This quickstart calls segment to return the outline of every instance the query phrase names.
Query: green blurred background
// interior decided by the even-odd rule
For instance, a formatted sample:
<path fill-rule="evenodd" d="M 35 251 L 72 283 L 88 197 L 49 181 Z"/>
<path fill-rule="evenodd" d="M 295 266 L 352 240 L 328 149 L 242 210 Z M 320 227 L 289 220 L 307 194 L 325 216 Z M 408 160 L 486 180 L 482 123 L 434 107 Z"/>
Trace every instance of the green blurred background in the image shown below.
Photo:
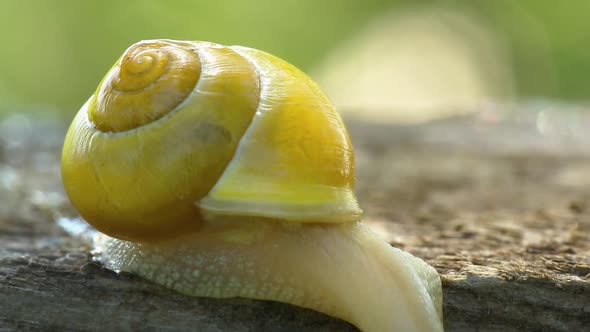
<path fill-rule="evenodd" d="M 472 107 L 482 100 L 547 98 L 578 102 L 588 98 L 589 50 L 586 38 L 590 30 L 590 0 L 572 0 L 560 3 L 550 0 L 439 1 L 333 0 L 186 1 L 122 0 L 82 1 L 76 0 L 4 0 L 0 10 L 0 35 L 2 42 L 0 57 L 0 112 L 31 110 L 55 111 L 67 118 L 71 117 L 94 90 L 100 79 L 129 45 L 141 39 L 164 38 L 202 40 L 249 46 L 267 51 L 286 59 L 309 73 L 326 88 L 337 104 L 345 108 L 419 109 Z"/>

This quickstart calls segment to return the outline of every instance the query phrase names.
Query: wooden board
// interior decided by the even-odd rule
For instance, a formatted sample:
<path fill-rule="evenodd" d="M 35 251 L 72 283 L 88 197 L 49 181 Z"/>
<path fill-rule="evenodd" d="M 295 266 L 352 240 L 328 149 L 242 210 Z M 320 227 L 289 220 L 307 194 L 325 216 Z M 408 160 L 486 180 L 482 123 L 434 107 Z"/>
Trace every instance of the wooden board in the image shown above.
<path fill-rule="evenodd" d="M 357 192 L 365 214 L 364 220 L 396 246 L 423 258 L 438 270 L 443 280 L 446 331 L 590 331 L 590 137 L 583 132 L 586 116 L 547 112 L 534 110 L 493 111 L 419 125 L 394 125 L 347 118 L 357 157 Z M 59 170 L 60 148 L 65 131 L 64 124 L 55 120 L 14 115 L 0 119 L 0 330 L 150 330 L 235 331 L 355 331 L 354 326 L 312 311 L 278 303 L 243 299 L 219 300 L 183 296 L 128 274 L 117 275 L 92 262 L 91 249 L 86 241 L 65 232 L 55 223 L 59 218 L 76 216 L 61 189 Z"/>

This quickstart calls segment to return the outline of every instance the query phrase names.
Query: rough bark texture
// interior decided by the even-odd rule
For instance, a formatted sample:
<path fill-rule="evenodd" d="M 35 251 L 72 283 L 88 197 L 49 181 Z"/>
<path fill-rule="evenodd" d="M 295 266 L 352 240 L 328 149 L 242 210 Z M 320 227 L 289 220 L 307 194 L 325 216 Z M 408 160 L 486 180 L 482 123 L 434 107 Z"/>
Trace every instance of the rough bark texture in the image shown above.
<path fill-rule="evenodd" d="M 378 124 L 351 118 L 347 120 L 357 155 L 357 190 L 360 202 L 366 212 L 365 221 L 385 236 L 391 243 L 424 259 L 438 269 L 443 281 L 446 331 L 590 331 L 590 161 L 589 136 L 575 130 L 586 116 L 570 121 L 571 115 L 553 114 L 547 123 L 547 113 L 520 110 L 513 113 L 485 113 L 419 125 Z M 113 273 L 92 262 L 91 249 L 85 240 L 66 233 L 55 223 L 59 218 L 76 216 L 60 188 L 59 155 L 65 128 L 62 123 L 18 115 L 0 119 L 0 330 L 182 330 L 205 331 L 356 331 L 351 325 L 315 312 L 279 303 L 241 299 L 221 300 L 185 297 L 131 275 Z"/>

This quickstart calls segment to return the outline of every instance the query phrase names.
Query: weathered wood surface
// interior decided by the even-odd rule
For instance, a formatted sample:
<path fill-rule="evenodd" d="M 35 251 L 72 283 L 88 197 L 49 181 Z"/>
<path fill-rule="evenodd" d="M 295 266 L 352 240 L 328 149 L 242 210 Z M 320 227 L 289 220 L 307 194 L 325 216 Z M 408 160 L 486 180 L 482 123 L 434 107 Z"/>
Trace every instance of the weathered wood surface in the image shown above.
<path fill-rule="evenodd" d="M 395 245 L 425 259 L 441 273 L 444 287 L 445 326 L 447 331 L 590 331 L 590 134 L 584 134 L 585 116 L 569 121 L 570 115 L 554 115 L 547 123 L 547 113 L 519 111 L 515 114 L 486 113 L 421 125 L 403 126 L 347 119 L 357 153 L 357 193 L 366 213 L 365 220 Z M 59 218 L 75 216 L 61 189 L 59 171 L 60 146 L 65 132 L 64 124 L 53 121 L 42 121 L 23 116 L 0 117 L 0 330 L 58 330 L 67 331 L 102 330 L 278 331 L 355 331 L 349 324 L 312 311 L 277 303 L 242 299 L 220 300 L 182 296 L 130 275 L 117 275 L 92 262 L 91 248 L 85 241 L 65 233 L 54 221 Z"/>

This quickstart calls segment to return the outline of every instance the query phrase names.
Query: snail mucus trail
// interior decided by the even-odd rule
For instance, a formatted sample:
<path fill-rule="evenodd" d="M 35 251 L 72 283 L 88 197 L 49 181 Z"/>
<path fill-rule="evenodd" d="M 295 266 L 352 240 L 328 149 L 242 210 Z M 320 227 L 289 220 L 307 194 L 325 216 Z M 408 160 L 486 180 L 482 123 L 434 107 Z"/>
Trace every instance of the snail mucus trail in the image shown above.
<path fill-rule="evenodd" d="M 365 331 L 442 331 L 442 294 L 439 276 L 434 269 L 421 260 L 388 244 L 373 233 L 360 221 L 361 213 L 354 194 L 354 154 L 346 128 L 334 107 L 314 81 L 292 65 L 265 52 L 245 47 L 229 47 L 205 42 L 149 40 L 133 44 L 115 64 L 73 120 L 65 140 L 62 158 L 62 177 L 68 197 L 84 219 L 102 233 L 94 240 L 102 262 L 109 269 L 131 272 L 187 295 L 223 298 L 236 297 L 279 301 L 313 309 L 349 321 Z"/>

